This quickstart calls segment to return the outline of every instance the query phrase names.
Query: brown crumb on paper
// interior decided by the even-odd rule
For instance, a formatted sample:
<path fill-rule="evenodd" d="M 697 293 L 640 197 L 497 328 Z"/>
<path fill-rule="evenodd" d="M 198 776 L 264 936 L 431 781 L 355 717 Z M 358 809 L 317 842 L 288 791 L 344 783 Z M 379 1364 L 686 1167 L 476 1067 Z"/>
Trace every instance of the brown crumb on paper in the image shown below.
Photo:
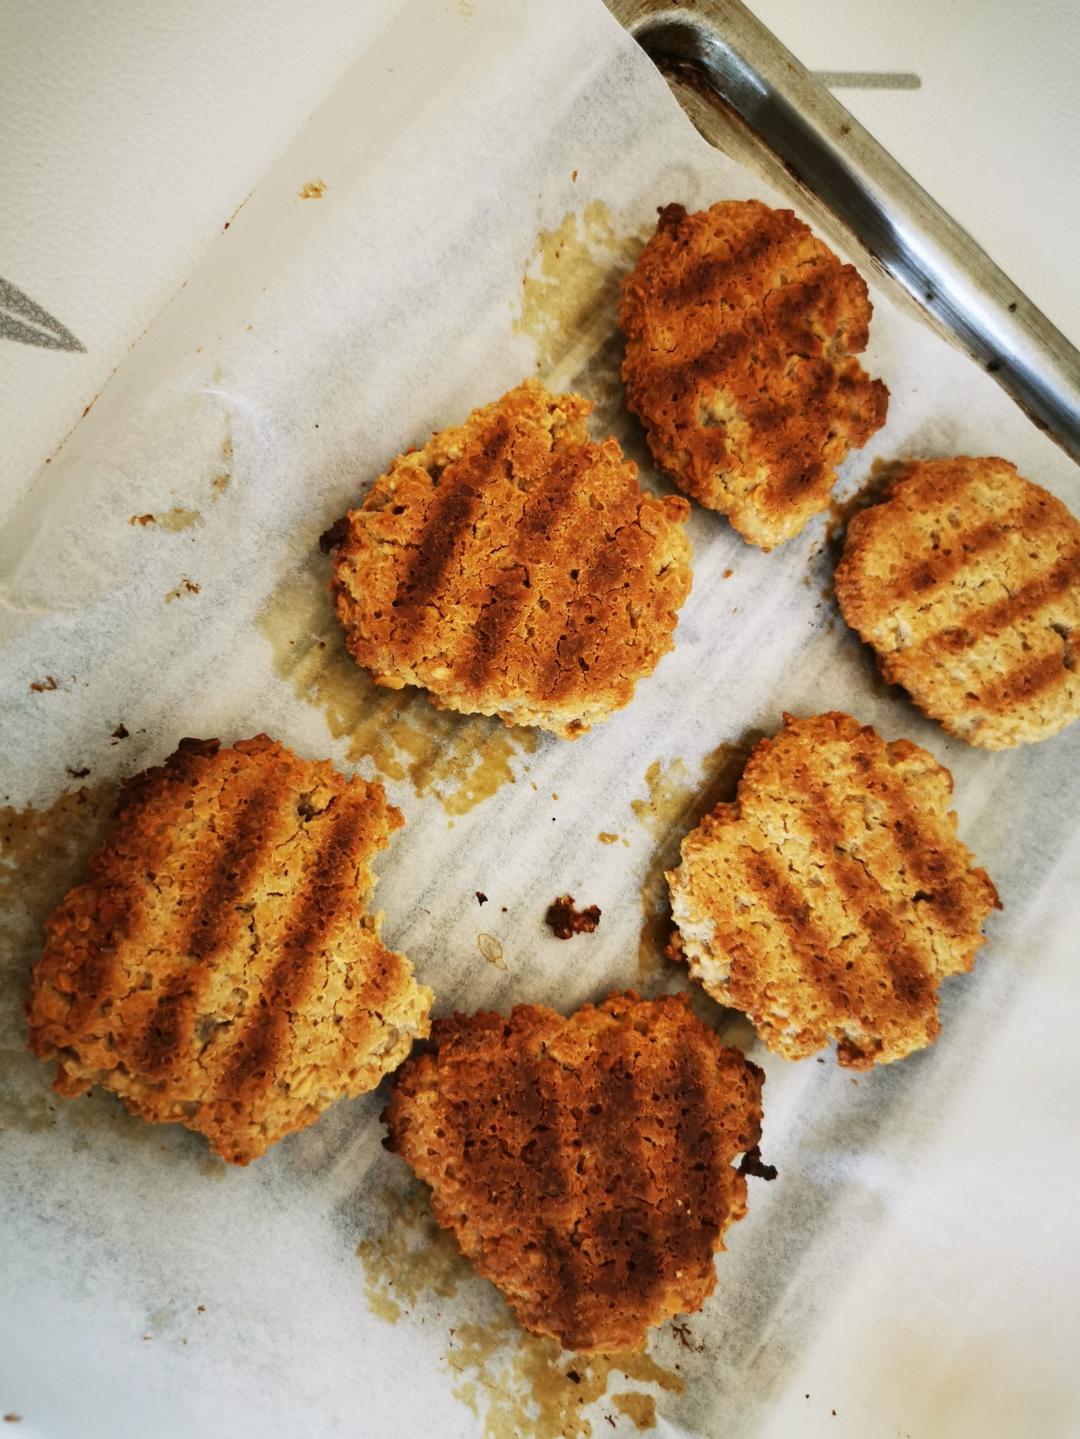
<path fill-rule="evenodd" d="M 201 588 L 199 584 L 185 577 L 182 581 L 165 595 L 165 602 L 170 603 L 186 594 L 198 594 Z"/>
<path fill-rule="evenodd" d="M 306 183 L 298 193 L 300 199 L 321 199 L 327 188 L 326 182 L 320 178 Z"/>
<path fill-rule="evenodd" d="M 119 723 L 112 733 L 111 739 L 118 741 L 125 739 L 129 736 L 129 731 L 123 723 Z"/>
<path fill-rule="evenodd" d="M 140 515 L 132 515 L 129 519 L 128 523 L 132 526 L 139 525 L 145 527 L 155 523 L 155 516 L 151 513 Z"/>
<path fill-rule="evenodd" d="M 29 688 L 30 692 L 35 693 L 41 693 L 54 691 L 59 688 L 56 678 L 50 674 L 42 681 L 35 681 L 30 683 Z"/>
<path fill-rule="evenodd" d="M 70 766 L 66 766 L 66 772 L 71 778 L 78 779 L 87 777 L 91 772 L 90 767 L 74 768 Z"/>
<path fill-rule="evenodd" d="M 756 1177 L 768 1181 L 775 1180 L 778 1172 L 776 1166 L 764 1163 L 762 1160 L 759 1146 L 755 1145 L 744 1154 L 738 1166 L 738 1170 L 741 1175 Z"/>
<path fill-rule="evenodd" d="M 9 1423 L 19 1423 L 22 1419 L 21 1415 L 14 1413 L 6 1413 L 3 1417 L 4 1422 Z"/>
<path fill-rule="evenodd" d="M 349 521 L 347 515 L 341 517 L 320 535 L 318 543 L 320 551 L 324 554 L 328 554 L 339 546 L 349 533 Z"/>
<path fill-rule="evenodd" d="M 477 945 L 485 960 L 500 969 L 507 970 L 507 965 L 504 957 L 502 943 L 494 936 L 482 931 L 477 937 Z"/>
<path fill-rule="evenodd" d="M 567 894 L 558 898 L 549 905 L 545 915 L 545 921 L 555 937 L 565 940 L 579 933 L 592 933 L 597 928 L 601 915 L 601 909 L 595 905 L 576 911 L 573 896 Z"/>
<path fill-rule="evenodd" d="M 481 906 L 488 902 L 488 896 L 484 893 L 480 891 L 476 891 L 475 896 L 479 905 Z"/>
<path fill-rule="evenodd" d="M 704 1352 L 704 1344 L 694 1342 L 692 1332 L 688 1324 L 684 1322 L 673 1322 L 671 1328 L 673 1333 L 682 1347 L 696 1353 Z"/>

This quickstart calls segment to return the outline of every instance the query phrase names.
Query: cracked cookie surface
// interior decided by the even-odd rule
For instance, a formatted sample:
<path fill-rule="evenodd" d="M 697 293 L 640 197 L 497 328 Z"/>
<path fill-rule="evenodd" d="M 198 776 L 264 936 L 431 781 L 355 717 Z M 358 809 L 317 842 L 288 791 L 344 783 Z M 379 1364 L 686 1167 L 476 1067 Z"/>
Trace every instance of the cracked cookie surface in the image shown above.
<path fill-rule="evenodd" d="M 793 213 L 752 201 L 725 201 L 691 215 L 679 204 L 662 208 L 657 229 L 624 282 L 620 319 L 627 341 L 623 370 L 629 408 L 643 421 L 655 461 L 696 501 L 725 515 L 743 538 L 767 550 L 799 533 L 811 517 L 827 508 L 837 466 L 852 447 L 861 447 L 885 421 L 889 394 L 882 381 L 870 379 L 855 357 L 867 346 L 872 309 L 864 282 L 852 265 L 843 264 Z"/>
<path fill-rule="evenodd" d="M 32 1050 L 41 1058 L 58 1060 L 57 1092 L 74 1097 L 96 1084 L 118 1095 L 130 1111 L 154 1122 L 177 1122 L 204 1134 L 222 1158 L 245 1165 L 286 1134 L 310 1124 L 334 1099 L 368 1092 L 407 1055 L 414 1038 L 427 1034 L 431 992 L 414 981 L 408 959 L 385 948 L 366 906 L 374 882 L 368 865 L 402 821 L 378 784 L 342 777 L 329 763 L 304 761 L 264 735 L 222 749 L 216 740 L 186 740 L 163 765 L 135 776 L 123 788 L 109 837 L 91 859 L 86 882 L 70 892 L 46 922 L 45 949 L 35 968 L 28 1014 Z"/>
<path fill-rule="evenodd" d="M 392 1147 L 432 1189 L 433 1211 L 480 1273 L 498 1286 L 526 1328 L 578 1351 L 614 1351 L 643 1345 L 649 1328 L 673 1314 L 699 1309 L 715 1284 L 714 1258 L 726 1228 L 745 1214 L 747 1183 L 732 1161 L 756 1149 L 760 1133 L 762 1072 L 698 1021 L 683 995 L 644 1002 L 628 992 L 565 1017 L 540 1006 L 517 1006 L 507 1019 L 491 1012 L 436 1020 L 431 1035 L 437 1051 L 412 1057 L 397 1074 L 386 1115 Z"/>
<path fill-rule="evenodd" d="M 898 466 L 886 499 L 852 517 L 836 576 L 836 595 L 846 622 L 874 649 L 886 680 L 903 685 L 918 707 L 958 738 L 983 748 L 998 749 L 1048 739 L 1080 716 L 1080 523 L 1054 495 L 1020 476 L 1012 464 L 1000 458 L 957 458 L 911 462 Z"/>
<path fill-rule="evenodd" d="M 870 727 L 836 711 L 803 720 L 785 716 L 782 732 L 757 744 L 746 765 L 735 802 L 719 804 L 683 841 L 681 866 L 667 875 L 677 933 L 670 948 L 718 1002 L 746 1012 L 769 1048 L 791 1059 L 807 1057 L 835 1041 L 840 1064 L 858 1069 L 895 1060 L 932 1043 L 938 1033 L 938 988 L 941 978 L 970 969 L 983 939 L 981 925 L 998 902 L 992 881 L 956 836 L 956 816 L 948 810 L 953 778 L 927 751 L 904 739 L 887 743 Z"/>
<path fill-rule="evenodd" d="M 462 426 L 441 431 L 422 448 L 398 457 L 333 532 L 335 604 L 353 657 L 384 687 L 422 686 L 441 708 L 499 716 L 510 724 L 535 725 L 572 738 L 631 700 L 637 680 L 649 675 L 673 643 L 677 614 L 690 589 L 689 546 L 682 525 L 690 510 L 684 499 L 650 497 L 639 488 L 636 469 L 613 439 L 591 443 L 585 426 L 591 403 L 575 395 L 552 396 L 536 381 L 528 381 L 495 403 L 473 412 Z"/>

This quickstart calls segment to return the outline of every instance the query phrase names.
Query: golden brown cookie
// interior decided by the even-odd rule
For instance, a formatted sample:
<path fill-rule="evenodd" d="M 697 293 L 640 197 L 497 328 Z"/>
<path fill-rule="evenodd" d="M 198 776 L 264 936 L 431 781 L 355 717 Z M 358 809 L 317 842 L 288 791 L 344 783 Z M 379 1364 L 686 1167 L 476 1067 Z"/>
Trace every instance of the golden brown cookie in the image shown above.
<path fill-rule="evenodd" d="M 343 777 L 327 762 L 308 762 L 262 735 L 223 749 L 216 740 L 185 740 L 164 765 L 133 777 L 122 791 L 110 836 L 91 859 L 86 883 L 71 891 L 47 920 L 45 951 L 35 967 L 29 1010 L 31 1047 L 40 1058 L 58 1060 L 57 1092 L 74 1097 L 96 1084 L 117 1094 L 131 1112 L 156 1122 L 178 1122 L 207 1136 L 213 1149 L 230 1162 L 246 1165 L 284 1135 L 309 1125 L 334 1099 L 368 1092 L 407 1055 L 415 1037 L 427 1035 L 431 992 L 415 983 L 407 958 L 384 948 L 366 904 L 374 883 L 368 864 L 402 820 L 378 784 Z"/>
<path fill-rule="evenodd" d="M 547 1008 L 519 1005 L 506 1020 L 490 1012 L 435 1021 L 431 1037 L 438 1051 L 413 1057 L 399 1070 L 386 1114 L 391 1146 L 432 1189 L 433 1211 L 480 1273 L 499 1287 L 528 1331 L 553 1337 L 570 1350 L 607 1352 L 643 1345 L 649 1327 L 678 1312 L 699 1309 L 715 1284 L 714 1257 L 727 1227 L 746 1212 L 746 1180 L 731 1162 L 757 1146 L 761 1122 L 762 1072 L 704 1028 L 681 995 L 647 1002 L 628 992 L 564 1018 Z"/>
<path fill-rule="evenodd" d="M 769 1048 L 791 1059 L 809 1056 L 835 1040 L 840 1064 L 859 1069 L 894 1060 L 933 1042 L 938 1032 L 937 997 L 941 978 L 971 968 L 986 917 L 998 903 L 993 883 L 956 836 L 956 816 L 947 809 L 953 780 L 929 753 L 905 739 L 887 743 L 872 729 L 839 712 L 801 720 L 784 716 L 784 730 L 754 747 L 733 802 L 720 804 L 682 841 L 682 866 L 667 875 L 677 933 L 671 949 L 717 1001 L 747 1013 Z"/>
<path fill-rule="evenodd" d="M 852 265 L 844 264 L 790 211 L 772 209 L 757 201 L 724 201 L 692 215 L 679 204 L 662 208 L 657 229 L 624 283 L 620 319 L 627 341 L 623 370 L 629 408 L 643 421 L 655 460 L 684 491 L 706 507 L 722 512 L 745 539 L 767 550 L 799 533 L 810 518 L 827 507 L 837 465 L 884 424 L 889 395 L 883 382 L 868 378 L 855 356 L 866 347 L 872 309 L 864 282 Z"/>
<path fill-rule="evenodd" d="M 1049 738 L 1080 716 L 1078 641 L 1080 634 L 1080 523 L 1056 497 L 1023 477 L 1003 458 L 960 458 L 911 462 L 899 467 L 885 500 L 852 518 L 836 577 L 837 598 L 846 621 L 875 651 L 886 679 L 904 686 L 916 704 L 950 733 L 976 746 L 998 749 Z"/>
<path fill-rule="evenodd" d="M 531 380 L 391 464 L 363 501 L 331 535 L 336 547 L 334 593 L 350 651 L 380 685 L 425 687 L 440 708 L 500 716 L 509 724 L 535 725 L 572 738 L 631 699 L 637 680 L 651 673 L 672 642 L 678 612 L 690 589 L 689 548 L 682 525 L 689 512 L 685 500 L 647 496 L 614 438 L 593 445 L 585 427 L 591 403 L 575 395 L 554 396 Z"/>

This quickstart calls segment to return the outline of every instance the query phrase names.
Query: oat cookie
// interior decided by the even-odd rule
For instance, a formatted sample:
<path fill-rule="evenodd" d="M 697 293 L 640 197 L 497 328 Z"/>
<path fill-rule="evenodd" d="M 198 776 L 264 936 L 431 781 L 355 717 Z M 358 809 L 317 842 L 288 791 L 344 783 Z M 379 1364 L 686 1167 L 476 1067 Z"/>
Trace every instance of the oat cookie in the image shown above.
<path fill-rule="evenodd" d="M 756 1148 L 761 1127 L 761 1072 L 698 1021 L 682 995 L 647 1002 L 628 992 L 563 1017 L 543 1007 L 518 1006 L 507 1020 L 490 1012 L 435 1021 L 432 1036 L 437 1051 L 412 1058 L 398 1073 L 387 1113 L 389 1143 L 431 1187 L 434 1212 L 481 1274 L 499 1286 L 527 1330 L 555 1337 L 566 1349 L 607 1352 L 641 1346 L 649 1328 L 675 1313 L 699 1309 L 715 1283 L 714 1257 L 727 1227 L 746 1212 L 746 1180 L 731 1162 Z"/>
<path fill-rule="evenodd" d="M 836 577 L 837 598 L 846 622 L 874 649 L 885 678 L 904 687 L 918 706 L 953 735 L 983 748 L 998 749 L 1047 739 L 1080 716 L 1080 523 L 1056 497 L 1019 475 L 1013 465 L 1001 458 L 959 458 L 912 462 L 898 467 L 886 500 L 859 513 L 851 520 Z"/>
<path fill-rule="evenodd" d="M 96 1084 L 118 1095 L 130 1111 L 152 1121 L 178 1122 L 207 1136 L 213 1149 L 228 1161 L 246 1165 L 282 1136 L 310 1124 L 334 1099 L 368 1092 L 407 1055 L 415 1038 L 427 1034 L 431 992 L 415 982 L 407 958 L 384 948 L 366 904 L 374 882 L 368 865 L 402 821 L 378 784 L 341 777 L 328 762 L 308 762 L 262 735 L 223 749 L 216 740 L 185 740 L 165 764 L 133 777 L 121 794 L 111 834 L 90 861 L 87 881 L 69 893 L 46 922 L 46 949 L 35 967 L 29 1013 L 31 1047 L 40 1058 L 58 1060 L 57 1092 L 74 1097 Z"/>
<path fill-rule="evenodd" d="M 689 547 L 682 523 L 690 511 L 684 499 L 648 496 L 614 439 L 592 444 L 585 426 L 591 403 L 575 395 L 552 396 L 536 381 L 528 381 L 493 404 L 473 412 L 462 426 L 437 433 L 423 448 L 398 457 L 335 532 L 334 600 L 353 655 L 381 686 L 423 686 L 441 708 L 500 716 L 509 724 L 535 725 L 572 738 L 628 702 L 638 682 L 672 646 L 677 614 L 690 589 Z"/>
<path fill-rule="evenodd" d="M 708 508 L 722 512 L 745 539 L 767 550 L 799 533 L 811 517 L 827 507 L 836 469 L 851 448 L 862 446 L 885 421 L 889 392 L 880 380 L 870 380 L 855 357 L 866 347 L 872 309 L 864 282 L 853 266 L 842 263 L 791 211 L 772 209 L 757 201 L 724 201 L 693 215 L 677 204 L 661 209 L 658 228 L 624 283 L 620 321 L 627 340 L 623 371 L 629 408 L 642 419 L 655 460 L 686 493 Z"/>
<path fill-rule="evenodd" d="M 956 836 L 956 818 L 948 809 L 952 777 L 928 752 L 904 739 L 886 743 L 874 730 L 841 713 L 829 713 L 802 720 L 786 716 L 782 732 L 757 744 L 746 765 L 735 802 L 719 804 L 683 841 L 681 866 L 667 875 L 677 932 L 672 949 L 717 1001 L 747 1013 L 769 1048 L 793 1060 L 811 1055 L 833 1040 L 840 1064 L 856 1068 L 892 1061 L 933 1042 L 939 1030 L 937 1002 L 940 979 L 970 969 L 982 940 L 981 925 L 998 902 L 993 883 Z"/>

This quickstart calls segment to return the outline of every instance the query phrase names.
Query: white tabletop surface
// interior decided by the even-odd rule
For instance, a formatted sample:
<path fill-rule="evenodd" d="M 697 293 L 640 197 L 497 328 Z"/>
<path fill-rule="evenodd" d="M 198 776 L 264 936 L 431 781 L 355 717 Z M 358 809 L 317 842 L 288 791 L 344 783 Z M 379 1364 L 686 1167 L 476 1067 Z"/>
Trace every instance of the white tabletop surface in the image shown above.
<path fill-rule="evenodd" d="M 288 140 L 402 1 L 320 0 L 300 8 L 288 0 L 179 0 L 165 7 L 124 0 L 90 6 L 79 0 L 0 1 L 0 195 L 0 273 L 78 336 L 86 353 L 55 352 L 0 340 L 0 385 L 5 443 L 0 449 L 0 519 L 93 400 L 121 358 L 164 304 Z M 882 0 L 755 0 L 753 9 L 812 70 L 915 74 L 919 89 L 842 88 L 837 95 L 963 225 L 1072 340 L 1080 344 L 1080 289 L 1071 277 L 1080 226 L 1080 90 L 1074 79 L 1080 41 L 1080 6 L 1073 0 Z"/>

